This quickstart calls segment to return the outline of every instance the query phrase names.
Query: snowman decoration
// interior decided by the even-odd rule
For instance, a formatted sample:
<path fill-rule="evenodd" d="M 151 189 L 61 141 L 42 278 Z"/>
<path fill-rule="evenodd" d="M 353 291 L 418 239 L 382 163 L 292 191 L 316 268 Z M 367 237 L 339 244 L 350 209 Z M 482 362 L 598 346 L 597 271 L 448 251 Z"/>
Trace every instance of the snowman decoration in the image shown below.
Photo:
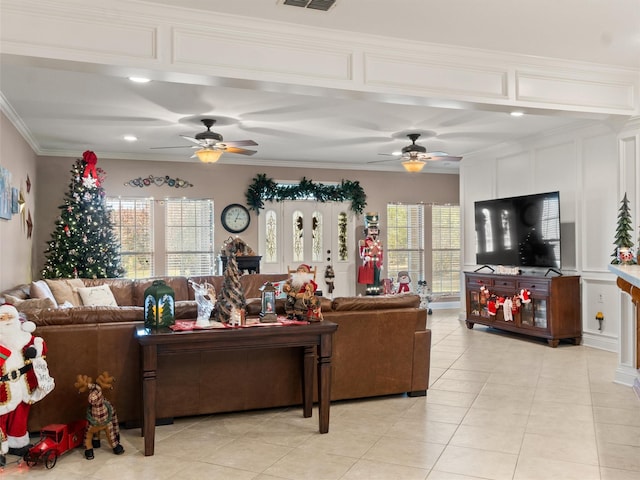
<path fill-rule="evenodd" d="M 427 281 L 423 280 L 419 280 L 416 292 L 420 298 L 420 303 L 419 308 L 426 310 L 430 316 L 432 313 L 432 309 L 428 307 L 431 300 L 431 291 L 428 286 Z"/>
<path fill-rule="evenodd" d="M 35 329 L 35 324 L 30 321 L 22 322 L 16 308 L 8 304 L 0 305 L 0 466 L 6 465 L 6 453 L 23 457 L 30 447 L 27 426 L 29 412 L 32 404 L 40 400 L 53 389 L 54 383 L 49 374 L 46 362 L 46 345 L 41 337 L 35 337 L 32 333 Z"/>

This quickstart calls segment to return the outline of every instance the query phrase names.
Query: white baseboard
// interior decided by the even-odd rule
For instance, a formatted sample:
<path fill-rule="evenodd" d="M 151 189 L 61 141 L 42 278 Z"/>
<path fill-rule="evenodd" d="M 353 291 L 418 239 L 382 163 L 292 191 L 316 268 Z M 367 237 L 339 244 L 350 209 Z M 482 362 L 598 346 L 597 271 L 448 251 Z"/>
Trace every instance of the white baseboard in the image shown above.
<path fill-rule="evenodd" d="M 452 309 L 459 309 L 460 307 L 460 301 L 452 301 L 448 302 L 446 301 L 444 302 L 430 302 L 429 304 L 429 308 L 433 310 Z"/>
<path fill-rule="evenodd" d="M 631 387 L 633 387 L 636 392 L 638 391 L 635 386 L 636 384 L 640 385 L 640 379 L 638 370 L 634 368 L 623 365 L 618 365 L 617 369 L 616 369 L 614 378 L 614 382 Z"/>
<path fill-rule="evenodd" d="M 603 350 L 613 352 L 618 352 L 618 339 L 614 337 L 598 334 L 587 332 L 583 332 L 582 341 L 582 345 Z"/>

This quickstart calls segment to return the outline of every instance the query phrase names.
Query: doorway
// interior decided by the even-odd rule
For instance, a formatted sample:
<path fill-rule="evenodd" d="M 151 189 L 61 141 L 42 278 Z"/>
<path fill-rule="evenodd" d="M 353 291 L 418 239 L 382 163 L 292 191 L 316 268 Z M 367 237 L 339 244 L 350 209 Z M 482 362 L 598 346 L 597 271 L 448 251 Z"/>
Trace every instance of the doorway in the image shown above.
<path fill-rule="evenodd" d="M 356 284 L 356 244 L 354 215 L 348 202 L 329 202 L 323 203 L 311 200 L 296 200 L 290 201 L 267 203 L 264 210 L 259 216 L 259 250 L 262 254 L 261 273 L 285 273 L 301 264 L 306 264 L 317 270 L 316 282 L 325 297 L 350 296 L 355 295 Z M 325 271 L 328 265 L 332 265 L 334 272 L 334 289 L 332 293 L 328 292 L 325 280 Z"/>

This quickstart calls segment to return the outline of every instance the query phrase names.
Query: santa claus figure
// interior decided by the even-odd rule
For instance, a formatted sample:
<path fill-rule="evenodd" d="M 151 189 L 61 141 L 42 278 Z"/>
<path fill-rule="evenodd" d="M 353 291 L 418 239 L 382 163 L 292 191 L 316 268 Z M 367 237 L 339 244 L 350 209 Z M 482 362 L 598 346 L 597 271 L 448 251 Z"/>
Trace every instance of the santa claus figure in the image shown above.
<path fill-rule="evenodd" d="M 42 370 L 47 378 L 48 372 L 46 365 L 46 345 L 41 337 L 35 337 L 32 333 L 35 329 L 35 323 L 28 321 L 22 322 L 16 308 L 8 304 L 0 305 L 0 437 L 4 440 L 0 445 L 0 463 L 5 463 L 5 454 L 9 453 L 14 455 L 23 456 L 30 448 L 27 424 L 31 404 L 39 400 L 53 389 L 53 380 L 48 376 L 48 385 L 39 386 L 39 379 L 43 378 Z"/>
<path fill-rule="evenodd" d="M 300 320 L 307 319 L 309 311 L 313 306 L 315 298 L 314 294 L 317 288 L 317 284 L 314 280 L 314 276 L 309 265 L 302 264 L 297 267 L 296 272 L 292 273 L 289 278 L 282 287 L 282 291 L 286 293 L 285 312 L 289 319 L 296 319 Z"/>

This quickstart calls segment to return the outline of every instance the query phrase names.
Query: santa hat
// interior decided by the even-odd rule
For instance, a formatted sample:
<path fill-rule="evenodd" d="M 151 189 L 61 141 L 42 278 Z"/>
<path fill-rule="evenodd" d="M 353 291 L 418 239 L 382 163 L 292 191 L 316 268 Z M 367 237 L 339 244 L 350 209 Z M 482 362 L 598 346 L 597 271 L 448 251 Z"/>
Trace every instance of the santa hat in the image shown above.
<path fill-rule="evenodd" d="M 302 272 L 309 273 L 311 272 L 311 268 L 310 265 L 305 264 L 301 264 L 297 267 L 297 271 Z"/>

